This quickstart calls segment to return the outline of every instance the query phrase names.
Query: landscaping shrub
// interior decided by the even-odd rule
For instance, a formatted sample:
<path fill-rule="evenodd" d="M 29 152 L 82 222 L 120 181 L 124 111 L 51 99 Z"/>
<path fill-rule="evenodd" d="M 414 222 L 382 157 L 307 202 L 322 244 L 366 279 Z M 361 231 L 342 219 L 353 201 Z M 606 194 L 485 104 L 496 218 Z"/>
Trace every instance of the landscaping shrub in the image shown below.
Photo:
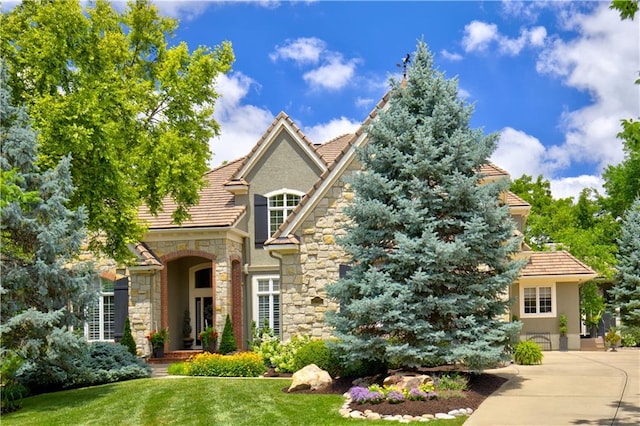
<path fill-rule="evenodd" d="M 313 364 L 326 371 L 333 377 L 337 377 L 340 371 L 339 360 L 333 356 L 329 348 L 324 340 L 315 339 L 310 341 L 301 347 L 294 353 L 293 366 L 294 371 L 298 371 L 308 365 Z"/>
<path fill-rule="evenodd" d="M 130 321 L 127 317 L 126 320 L 123 335 L 119 343 L 127 348 L 130 353 L 135 356 L 137 355 L 137 346 L 131 332 Z"/>
<path fill-rule="evenodd" d="M 633 347 L 640 346 L 640 327 L 630 326 L 621 326 L 620 331 L 622 339 L 622 346 L 627 347 Z"/>
<path fill-rule="evenodd" d="M 141 378 L 150 377 L 152 369 L 139 358 L 131 354 L 127 348 L 122 345 L 108 342 L 95 342 L 90 344 L 90 357 L 85 366 L 93 372 L 94 377 L 90 382 L 80 384 L 84 385 L 92 385 Z"/>
<path fill-rule="evenodd" d="M 173 363 L 168 365 L 167 370 L 168 374 L 173 375 L 189 376 L 193 374 L 191 374 L 191 363 L 187 361 L 188 362 L 179 362 Z"/>
<path fill-rule="evenodd" d="M 437 391 L 446 391 L 450 390 L 457 391 L 464 391 L 468 389 L 469 385 L 469 378 L 465 376 L 458 373 L 446 373 L 438 376 L 434 379 L 434 386 Z"/>
<path fill-rule="evenodd" d="M 260 346 L 256 352 L 263 358 L 265 365 L 274 368 L 276 372 L 285 373 L 292 373 L 296 371 L 295 364 L 295 356 L 298 350 L 309 343 L 311 340 L 310 336 L 294 335 L 290 341 L 282 343 L 276 337 L 270 338 L 264 338 Z"/>
<path fill-rule="evenodd" d="M 234 336 L 230 316 L 227 314 L 223 331 L 221 338 L 219 349 L 220 354 L 226 354 L 237 351 L 237 343 Z"/>
<path fill-rule="evenodd" d="M 542 364 L 543 355 L 541 349 L 539 345 L 532 341 L 521 341 L 515 346 L 514 355 L 514 359 L 517 364 L 524 365 Z"/>
<path fill-rule="evenodd" d="M 2 359 L 2 363 L 0 367 L 1 390 L 0 397 L 1 402 L 0 407 L 2 413 L 14 411 L 21 407 L 21 400 L 29 394 L 29 389 L 18 381 L 16 379 L 16 373 L 23 361 L 22 358 L 14 354 L 5 353 Z"/>
<path fill-rule="evenodd" d="M 194 356 L 187 361 L 188 367 L 185 367 L 185 371 L 192 376 L 238 377 L 256 377 L 266 372 L 266 368 L 260 355 L 253 352 L 244 352 L 231 355 L 223 355 L 215 353 L 203 353 Z"/>

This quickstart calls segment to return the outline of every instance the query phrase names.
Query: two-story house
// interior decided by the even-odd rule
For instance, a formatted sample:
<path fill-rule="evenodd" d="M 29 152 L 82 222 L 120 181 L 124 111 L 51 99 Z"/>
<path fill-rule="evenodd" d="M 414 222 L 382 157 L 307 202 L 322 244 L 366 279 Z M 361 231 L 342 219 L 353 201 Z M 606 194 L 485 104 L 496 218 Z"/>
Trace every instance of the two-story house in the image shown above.
<path fill-rule="evenodd" d="M 143 211 L 140 216 L 150 226 L 143 242 L 131 247 L 137 258 L 136 265 L 127 269 L 129 280 L 127 310 L 138 346 L 148 355 L 150 349 L 145 337 L 151 330 L 166 326 L 170 332 L 169 351 L 181 349 L 182 341 L 181 330 L 185 309 L 190 313 L 194 338 L 207 325 L 214 324 L 221 333 L 226 315 L 230 315 L 236 339 L 240 347 L 245 347 L 250 337 L 252 321 L 261 326 L 266 321 L 284 341 L 297 333 L 328 338 L 332 333 L 324 321 L 326 310 L 337 309 L 336 303 L 326 297 L 325 286 L 339 278 L 349 260 L 335 239 L 345 232 L 346 218 L 342 210 L 354 197 L 344 178 L 360 168 L 354 151 L 367 142 L 367 135 L 362 129 L 321 144 L 310 142 L 285 113 L 280 113 L 246 156 L 213 169 L 204 176 L 207 185 L 200 193 L 200 203 L 189 210 L 192 217 L 179 226 L 171 222 L 172 202 L 165 202 L 162 213 L 155 217 Z M 558 349 L 558 317 L 562 312 L 569 317 L 569 349 L 579 349 L 579 284 L 595 277 L 593 271 L 566 252 L 532 252 L 523 244 L 521 255 L 528 258 L 528 263 L 510 290 L 515 302 L 505 321 L 516 315 L 523 323 L 522 337 L 541 336 L 551 349 Z M 523 232 L 530 206 L 514 194 L 506 193 L 501 201 L 509 205 L 518 230 Z M 493 164 L 486 164 L 481 171 L 484 179 L 509 179 L 508 173 Z M 375 118 L 376 112 L 388 101 L 386 96 L 362 125 Z M 195 348 L 202 344 L 196 339 Z"/>

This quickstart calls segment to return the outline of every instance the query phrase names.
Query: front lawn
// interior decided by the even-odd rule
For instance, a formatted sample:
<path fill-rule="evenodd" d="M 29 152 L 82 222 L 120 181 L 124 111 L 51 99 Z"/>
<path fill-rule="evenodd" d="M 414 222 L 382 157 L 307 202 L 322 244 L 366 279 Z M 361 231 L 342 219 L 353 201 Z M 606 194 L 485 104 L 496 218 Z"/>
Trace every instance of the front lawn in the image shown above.
<path fill-rule="evenodd" d="M 362 420 L 344 419 L 337 412 L 344 402 L 344 396 L 328 394 L 286 394 L 281 389 L 291 384 L 291 379 L 263 379 L 198 377 L 194 378 L 172 377 L 163 379 L 142 379 L 40 395 L 24 399 L 23 408 L 16 412 L 2 415 L 2 425 L 175 425 L 310 425 L 381 424 Z M 454 420 L 428 422 L 431 425 L 460 426 L 466 418 L 459 417 Z"/>

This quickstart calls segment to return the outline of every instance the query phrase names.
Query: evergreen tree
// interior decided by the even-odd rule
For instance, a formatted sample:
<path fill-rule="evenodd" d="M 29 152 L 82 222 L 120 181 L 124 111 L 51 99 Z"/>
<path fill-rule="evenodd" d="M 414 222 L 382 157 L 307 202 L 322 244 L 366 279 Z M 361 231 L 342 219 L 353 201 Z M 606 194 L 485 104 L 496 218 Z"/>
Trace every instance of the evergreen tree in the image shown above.
<path fill-rule="evenodd" d="M 432 56 L 424 42 L 419 42 L 405 82 L 392 81 L 388 105 L 366 129 L 369 140 L 358 156 L 364 170 L 350 179 L 356 196 L 346 213 L 354 221 L 341 243 L 353 260 L 350 274 L 328 287 L 328 294 L 339 302 L 339 312 L 328 316 L 348 365 L 377 363 L 395 367 L 411 367 L 461 362 L 477 371 L 504 358 L 506 345 L 521 324 L 504 322 L 499 318 L 508 310 L 509 302 L 503 295 L 516 278 L 523 264 L 510 258 L 520 248 L 508 207 L 499 205 L 499 195 L 509 182 L 491 182 L 481 185 L 480 169 L 495 148 L 497 135 L 484 136 L 481 131 L 468 127 L 472 108 L 457 97 L 457 80 L 448 80 L 434 68 Z"/>
<path fill-rule="evenodd" d="M 623 324 L 630 326 L 640 326 L 640 198 L 636 198 L 630 209 L 627 212 L 623 222 L 621 236 L 618 241 L 619 245 L 618 261 L 615 286 L 610 291 L 614 298 L 615 305 L 620 308 L 621 316 Z"/>
<path fill-rule="evenodd" d="M 70 171 L 71 157 L 64 157 L 54 169 L 40 170 L 37 165 L 36 136 L 30 125 L 30 120 L 24 109 L 12 105 L 6 79 L 5 63 L 0 63 L 0 143 L 1 147 L 0 166 L 2 171 L 3 187 L 10 186 L 13 190 L 1 193 L 0 232 L 2 240 L 0 247 L 0 293 L 2 297 L 0 321 L 1 346 L 0 353 L 3 364 L 6 359 L 22 359 L 21 366 L 17 371 L 18 376 L 36 375 L 39 383 L 63 382 L 77 367 L 77 360 L 89 351 L 84 339 L 71 331 L 72 326 L 81 326 L 85 308 L 98 297 L 94 285 L 98 282 L 89 268 L 75 261 L 83 239 L 86 215 L 83 209 L 72 211 L 66 207 L 73 189 Z M 4 181 L 8 175 L 11 182 Z"/>
<path fill-rule="evenodd" d="M 123 335 L 119 343 L 127 348 L 128 352 L 135 356 L 137 355 L 137 346 L 131 332 L 130 321 L 128 317 L 126 319 Z"/>
<path fill-rule="evenodd" d="M 232 323 L 228 314 L 227 314 L 223 331 L 219 347 L 219 351 L 222 355 L 237 351 L 237 343 L 234 334 L 233 335 Z"/>

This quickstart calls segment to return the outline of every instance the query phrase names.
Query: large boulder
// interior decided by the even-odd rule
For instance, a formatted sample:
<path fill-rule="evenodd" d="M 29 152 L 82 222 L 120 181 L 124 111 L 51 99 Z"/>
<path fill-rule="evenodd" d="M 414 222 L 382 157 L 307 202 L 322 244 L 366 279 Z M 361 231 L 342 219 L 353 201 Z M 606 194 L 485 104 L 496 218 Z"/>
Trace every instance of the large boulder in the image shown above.
<path fill-rule="evenodd" d="M 332 381 L 330 374 L 313 363 L 294 373 L 292 377 L 292 383 L 287 392 L 293 392 L 301 390 L 308 390 L 306 389 L 316 390 L 324 386 L 330 385 Z"/>
<path fill-rule="evenodd" d="M 385 378 L 383 382 L 383 386 L 392 386 L 399 390 L 406 389 L 411 390 L 409 389 L 419 388 L 421 385 L 433 382 L 432 378 L 430 376 L 426 375 L 399 372 Z"/>

